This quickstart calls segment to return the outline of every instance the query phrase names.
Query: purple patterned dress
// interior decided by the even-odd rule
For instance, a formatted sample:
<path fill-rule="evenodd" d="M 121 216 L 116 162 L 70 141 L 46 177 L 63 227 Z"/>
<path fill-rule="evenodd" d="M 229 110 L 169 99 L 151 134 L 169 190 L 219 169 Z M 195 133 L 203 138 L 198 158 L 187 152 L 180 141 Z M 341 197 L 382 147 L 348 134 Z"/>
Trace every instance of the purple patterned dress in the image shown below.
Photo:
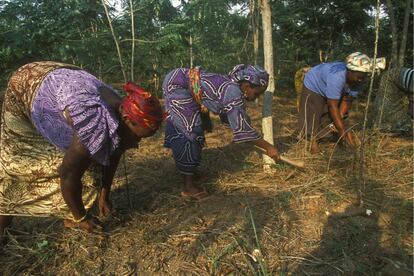
<path fill-rule="evenodd" d="M 163 84 L 163 91 L 167 116 L 164 146 L 172 149 L 177 169 L 182 173 L 191 175 L 199 165 L 201 160 L 201 150 L 204 145 L 205 138 L 200 116 L 200 107 L 194 99 L 190 91 L 188 73 L 190 69 L 183 68 L 178 68 L 168 73 L 165 78 Z M 245 108 L 244 97 L 236 80 L 230 76 L 211 73 L 200 71 L 201 85 L 203 91 L 202 102 L 205 107 L 210 111 L 217 114 L 227 122 L 233 133 L 234 138 L 233 141 L 237 143 L 257 140 L 262 137 L 251 125 L 250 120 Z"/>
<path fill-rule="evenodd" d="M 105 103 L 101 97 L 98 88 L 104 86 L 112 90 L 112 89 L 92 75 L 85 71 L 81 70 L 62 69 L 55 69 L 47 75 L 42 82 L 33 101 L 32 108 L 32 120 L 34 125 L 41 135 L 48 141 L 63 151 L 67 150 L 71 142 L 74 133 L 76 133 L 95 161 L 103 165 L 109 165 L 109 159 L 111 154 L 119 145 L 120 139 L 116 132 L 119 123 L 110 106 Z M 70 125 L 64 115 L 65 109 L 69 114 L 74 126 Z"/>

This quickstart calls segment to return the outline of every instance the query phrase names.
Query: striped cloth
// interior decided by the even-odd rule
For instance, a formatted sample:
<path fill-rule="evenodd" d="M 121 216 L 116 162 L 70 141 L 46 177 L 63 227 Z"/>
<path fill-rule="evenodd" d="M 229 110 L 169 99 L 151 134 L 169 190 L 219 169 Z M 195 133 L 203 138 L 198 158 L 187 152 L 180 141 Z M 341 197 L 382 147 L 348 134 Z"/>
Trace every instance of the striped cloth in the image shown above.
<path fill-rule="evenodd" d="M 398 85 L 407 92 L 409 92 L 413 93 L 413 80 L 414 70 L 410 68 L 402 68 L 400 71 L 400 72 L 398 80 Z"/>

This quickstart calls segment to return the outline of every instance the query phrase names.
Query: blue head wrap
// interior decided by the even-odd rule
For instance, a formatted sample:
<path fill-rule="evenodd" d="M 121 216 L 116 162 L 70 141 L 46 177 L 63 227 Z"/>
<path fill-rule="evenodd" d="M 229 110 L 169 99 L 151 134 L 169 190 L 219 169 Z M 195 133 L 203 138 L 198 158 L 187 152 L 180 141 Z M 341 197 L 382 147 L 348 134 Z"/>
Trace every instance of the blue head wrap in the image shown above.
<path fill-rule="evenodd" d="M 228 74 L 231 80 L 238 83 L 244 80 L 256 85 L 267 87 L 269 79 L 269 75 L 265 70 L 257 66 L 240 64 L 234 67 Z"/>

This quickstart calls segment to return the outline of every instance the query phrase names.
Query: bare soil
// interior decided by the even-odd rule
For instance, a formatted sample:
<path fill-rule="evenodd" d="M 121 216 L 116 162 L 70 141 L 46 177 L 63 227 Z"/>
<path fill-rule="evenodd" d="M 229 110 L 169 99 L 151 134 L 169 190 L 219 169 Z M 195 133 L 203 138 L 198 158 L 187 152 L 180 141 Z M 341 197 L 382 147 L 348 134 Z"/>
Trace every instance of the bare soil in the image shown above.
<path fill-rule="evenodd" d="M 360 155 L 345 150 L 331 141 L 322 144 L 323 153 L 311 156 L 306 149 L 307 142 L 295 140 L 296 115 L 295 96 L 286 91 L 274 97 L 274 121 L 275 141 L 281 151 L 291 158 L 305 159 L 307 168 L 300 170 L 279 163 L 272 166 L 271 171 L 264 172 L 261 155 L 247 144 L 231 144 L 232 134 L 214 118 L 215 127 L 213 132 L 206 135 L 207 145 L 203 153 L 203 163 L 197 181 L 206 188 L 212 196 L 204 202 L 186 202 L 179 197 L 181 178 L 176 172 L 170 151 L 163 148 L 163 129 L 154 136 L 142 141 L 139 149 L 126 153 L 126 175 L 123 164 L 120 165 L 114 187 L 113 200 L 116 210 L 105 222 L 104 234 L 90 234 L 64 228 L 61 221 L 55 218 L 17 218 L 8 232 L 9 241 L 0 254 L 0 275 L 233 275 L 412 275 L 413 225 L 413 147 L 412 136 L 399 136 L 369 132 L 365 149 L 365 167 L 361 176 Z M 351 115 L 356 134 L 360 137 L 364 106 L 359 103 Z M 247 105 L 254 124 L 259 130 L 261 108 L 252 104 Z"/>

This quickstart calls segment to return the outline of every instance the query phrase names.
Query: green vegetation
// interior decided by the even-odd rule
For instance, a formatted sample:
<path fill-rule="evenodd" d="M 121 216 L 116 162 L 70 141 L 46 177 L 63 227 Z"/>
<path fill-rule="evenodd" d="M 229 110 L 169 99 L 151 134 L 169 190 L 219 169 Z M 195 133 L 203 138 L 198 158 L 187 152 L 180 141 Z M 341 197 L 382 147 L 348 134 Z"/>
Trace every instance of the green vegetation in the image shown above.
<path fill-rule="evenodd" d="M 236 63 L 254 63 L 251 21 L 249 11 L 249 0 L 204 0 L 182 1 L 180 5 L 173 6 L 169 0 L 132 0 L 134 10 L 136 46 L 134 57 L 134 79 L 158 93 L 163 75 L 172 68 L 190 65 L 190 36 L 192 41 L 192 49 L 194 65 L 200 65 L 211 71 L 228 72 Z M 79 0 L 8 0 L 0 2 L 0 56 L 0 88 L 4 88 L 8 77 L 13 70 L 26 63 L 38 60 L 53 60 L 76 64 L 83 67 L 107 81 L 118 83 L 123 80 L 115 47 L 103 6 L 101 1 Z M 292 74 L 299 66 L 320 63 L 320 50 L 323 60 L 335 60 L 342 59 L 351 52 L 358 50 L 372 55 L 374 38 L 373 21 L 375 1 L 342 1 L 338 0 L 294 1 L 285 1 L 272 1 L 273 43 L 275 51 L 275 71 L 277 75 L 278 86 L 290 84 Z M 129 1 L 110 1 L 110 3 L 119 2 L 121 8 L 110 7 L 110 14 L 115 33 L 120 43 L 125 69 L 129 74 L 131 63 L 131 23 Z M 380 56 L 391 56 L 391 41 L 387 35 L 380 35 L 379 50 Z M 394 10 L 397 26 L 402 26 L 405 1 L 394 1 Z M 387 6 L 383 5 L 385 14 L 381 19 L 381 34 L 390 34 L 390 21 L 387 15 Z M 406 61 L 412 60 L 412 32 L 408 32 Z M 259 46 L 259 64 L 263 65 L 261 49 Z"/>

